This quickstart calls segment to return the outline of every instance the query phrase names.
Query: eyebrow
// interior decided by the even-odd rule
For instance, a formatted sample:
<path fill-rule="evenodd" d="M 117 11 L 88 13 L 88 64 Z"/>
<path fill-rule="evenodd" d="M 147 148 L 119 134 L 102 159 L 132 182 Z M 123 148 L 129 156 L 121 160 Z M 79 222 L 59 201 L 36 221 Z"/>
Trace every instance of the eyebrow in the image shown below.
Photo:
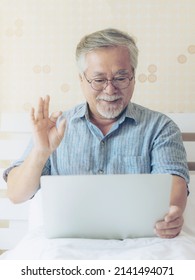
<path fill-rule="evenodd" d="M 121 69 L 117 71 L 112 75 L 124 75 L 129 74 L 129 70 L 123 69 Z M 94 72 L 93 75 L 93 77 L 102 76 L 106 75 L 106 73 L 100 72 L 96 71 L 98 72 Z"/>
<path fill-rule="evenodd" d="M 118 74 L 123 75 L 129 74 L 129 70 L 123 69 L 119 70 L 114 74 Z"/>

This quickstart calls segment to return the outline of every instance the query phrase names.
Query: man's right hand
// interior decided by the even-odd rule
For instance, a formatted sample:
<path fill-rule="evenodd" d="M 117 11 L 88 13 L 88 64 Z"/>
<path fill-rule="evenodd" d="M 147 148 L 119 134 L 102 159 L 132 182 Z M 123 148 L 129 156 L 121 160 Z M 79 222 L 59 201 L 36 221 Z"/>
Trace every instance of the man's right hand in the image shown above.
<path fill-rule="evenodd" d="M 16 203 L 20 203 L 25 201 L 33 197 L 39 187 L 41 174 L 46 162 L 50 155 L 59 145 L 64 135 L 65 129 L 65 119 L 61 120 L 58 127 L 56 127 L 56 123 L 58 118 L 63 112 L 59 112 L 53 113 L 49 118 L 49 105 L 50 97 L 46 95 L 45 99 L 41 98 L 40 97 L 38 107 L 36 113 L 34 108 L 32 108 L 31 115 L 32 125 L 33 129 L 34 145 L 28 155 L 20 165 L 13 168 L 9 173 L 7 180 L 8 192 L 8 196 L 12 202 Z"/>
<path fill-rule="evenodd" d="M 58 129 L 56 126 L 56 122 L 58 118 L 62 113 L 63 112 L 58 112 L 52 113 L 50 117 L 49 116 L 49 106 L 50 98 L 48 95 L 44 98 L 46 99 L 40 98 L 39 100 L 38 107 L 36 112 L 34 108 L 32 108 L 31 113 L 31 118 L 33 130 L 34 143 L 34 147 L 37 151 L 49 156 L 59 145 L 64 135 L 66 122 L 63 118 L 60 123 Z"/>

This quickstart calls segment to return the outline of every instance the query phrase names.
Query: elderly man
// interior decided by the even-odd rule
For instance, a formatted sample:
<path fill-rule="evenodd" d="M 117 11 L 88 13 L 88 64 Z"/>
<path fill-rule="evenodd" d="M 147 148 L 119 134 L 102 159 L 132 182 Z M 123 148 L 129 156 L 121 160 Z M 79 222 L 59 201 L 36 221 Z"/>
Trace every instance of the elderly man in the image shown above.
<path fill-rule="evenodd" d="M 167 173 L 172 174 L 172 191 L 170 201 L 170 210 L 163 221 L 157 223 L 155 227 L 156 234 L 161 237 L 170 238 L 177 236 L 181 230 L 183 222 L 182 214 L 185 208 L 187 196 L 187 186 L 189 178 L 185 151 L 182 143 L 181 134 L 178 128 L 169 118 L 162 114 L 145 108 L 131 102 L 135 84 L 135 72 L 137 64 L 138 49 L 132 37 L 125 33 L 114 29 L 105 29 L 84 37 L 77 46 L 76 53 L 81 88 L 86 99 L 86 103 L 77 106 L 71 110 L 64 112 L 55 112 L 49 118 L 49 95 L 44 99 L 40 98 L 37 110 L 32 109 L 31 114 L 33 133 L 33 140 L 22 157 L 11 166 L 4 174 L 7 180 L 9 197 L 13 202 L 18 203 L 29 199 L 35 194 L 39 187 L 40 175 L 106 174 L 147 173 Z"/>

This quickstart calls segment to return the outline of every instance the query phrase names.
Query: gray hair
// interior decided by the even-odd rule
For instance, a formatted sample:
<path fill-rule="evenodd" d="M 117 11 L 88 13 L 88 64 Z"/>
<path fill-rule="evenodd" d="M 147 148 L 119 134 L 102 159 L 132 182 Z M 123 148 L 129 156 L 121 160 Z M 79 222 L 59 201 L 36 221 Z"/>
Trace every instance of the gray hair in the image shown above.
<path fill-rule="evenodd" d="M 135 71 L 137 66 L 138 56 L 138 49 L 134 40 L 129 34 L 116 29 L 114 29 L 108 28 L 110 29 L 106 29 L 98 31 L 88 35 L 84 36 L 78 44 L 76 50 L 76 60 L 78 68 L 80 73 L 83 73 L 85 69 L 84 68 L 86 67 L 85 62 L 85 55 L 91 51 L 100 48 L 124 46 L 128 48 L 131 62 L 131 65 Z"/>

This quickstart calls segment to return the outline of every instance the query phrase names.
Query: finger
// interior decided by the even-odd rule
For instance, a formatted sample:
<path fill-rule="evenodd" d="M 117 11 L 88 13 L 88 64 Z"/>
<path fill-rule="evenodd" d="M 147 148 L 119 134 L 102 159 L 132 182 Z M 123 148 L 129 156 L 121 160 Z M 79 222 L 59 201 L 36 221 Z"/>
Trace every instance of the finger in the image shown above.
<path fill-rule="evenodd" d="M 57 120 L 62 113 L 63 112 L 59 111 L 57 112 L 53 112 L 50 117 L 50 121 L 54 123 L 56 123 Z"/>
<path fill-rule="evenodd" d="M 50 128 L 56 125 L 57 120 L 62 113 L 63 112 L 53 112 L 50 117 L 49 120 L 48 125 Z"/>
<path fill-rule="evenodd" d="M 156 235 L 159 237 L 165 239 L 169 239 L 174 238 L 180 234 L 178 233 L 174 235 L 173 234 L 167 235 Z"/>
<path fill-rule="evenodd" d="M 43 117 L 43 100 L 40 96 L 38 103 L 38 106 L 36 115 L 36 119 L 39 120 L 43 119 L 44 115 Z"/>
<path fill-rule="evenodd" d="M 167 228 L 168 225 L 169 224 L 163 221 L 156 223 L 155 228 L 158 230 L 162 230 Z"/>
<path fill-rule="evenodd" d="M 181 227 L 183 224 L 183 217 L 181 217 L 177 218 L 177 219 L 173 221 L 168 223 L 164 221 L 156 223 L 156 226 L 155 226 L 157 230 L 171 229 L 174 228 Z"/>
<path fill-rule="evenodd" d="M 43 102 L 43 118 L 48 118 L 49 112 L 49 108 L 50 96 L 48 95 L 47 94 Z"/>
<path fill-rule="evenodd" d="M 162 230 L 155 230 L 156 235 L 162 238 L 171 238 L 176 236 L 180 233 L 181 229 L 181 227 L 177 227 L 179 228 L 170 229 Z"/>
<path fill-rule="evenodd" d="M 61 139 L 63 138 L 66 126 L 66 119 L 62 119 L 59 125 L 58 130 L 58 134 Z"/>
<path fill-rule="evenodd" d="M 32 122 L 34 123 L 35 121 L 35 111 L 34 107 L 32 107 L 30 113 L 30 117 Z"/>

